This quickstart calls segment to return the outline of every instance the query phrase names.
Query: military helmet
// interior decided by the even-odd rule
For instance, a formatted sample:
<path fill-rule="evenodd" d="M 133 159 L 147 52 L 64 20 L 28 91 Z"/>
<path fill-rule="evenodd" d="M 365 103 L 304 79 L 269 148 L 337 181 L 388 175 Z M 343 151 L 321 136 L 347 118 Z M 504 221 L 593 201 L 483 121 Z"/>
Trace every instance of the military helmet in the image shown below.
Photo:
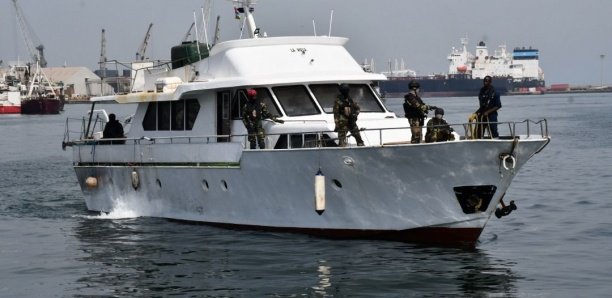
<path fill-rule="evenodd" d="M 348 84 L 344 83 L 339 86 L 339 91 L 342 95 L 347 96 L 348 96 L 349 92 L 350 89 Z"/>
<path fill-rule="evenodd" d="M 408 84 L 410 90 L 411 89 L 416 89 L 420 88 L 420 84 L 417 82 L 413 80 Z"/>
<path fill-rule="evenodd" d="M 247 95 L 249 98 L 253 98 L 257 96 L 257 93 L 255 89 L 247 89 Z"/>
<path fill-rule="evenodd" d="M 444 110 L 441 108 L 436 108 L 435 110 L 435 114 L 438 115 L 438 114 L 443 115 L 444 115 Z"/>

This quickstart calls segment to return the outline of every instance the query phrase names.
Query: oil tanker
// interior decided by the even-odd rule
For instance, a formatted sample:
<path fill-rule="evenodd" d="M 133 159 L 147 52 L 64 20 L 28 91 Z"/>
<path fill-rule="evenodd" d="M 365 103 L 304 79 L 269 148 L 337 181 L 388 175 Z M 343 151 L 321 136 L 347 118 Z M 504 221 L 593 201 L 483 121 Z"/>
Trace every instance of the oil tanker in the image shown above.
<path fill-rule="evenodd" d="M 448 57 L 449 65 L 448 74 L 437 74 L 425 76 L 417 76 L 415 72 L 404 67 L 392 69 L 389 65 L 389 71 L 382 73 L 387 76 L 388 80 L 379 82 L 379 90 L 384 97 L 400 97 L 408 92 L 408 83 L 413 80 L 417 81 L 420 85 L 422 96 L 430 97 L 476 96 L 482 85 L 482 79 L 489 74 L 493 79 L 493 84 L 500 94 L 504 95 L 511 94 L 539 94 L 544 92 L 545 88 L 544 74 L 539 65 L 539 50 L 534 48 L 515 48 L 510 54 L 506 49 L 506 45 L 502 45 L 490 55 L 486 45 L 482 40 L 476 47 L 476 55 L 467 50 L 468 38 L 461 38 L 462 47 L 458 49 L 454 47 Z"/>

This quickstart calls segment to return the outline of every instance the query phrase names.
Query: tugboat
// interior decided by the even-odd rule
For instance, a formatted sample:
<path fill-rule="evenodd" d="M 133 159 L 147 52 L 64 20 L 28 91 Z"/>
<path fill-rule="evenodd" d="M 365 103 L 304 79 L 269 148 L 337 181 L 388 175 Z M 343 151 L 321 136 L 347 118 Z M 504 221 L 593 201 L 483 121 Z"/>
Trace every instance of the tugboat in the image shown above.
<path fill-rule="evenodd" d="M 127 208 L 140 215 L 198 222 L 224 227 L 299 233 L 342 239 L 380 239 L 448 245 L 475 245 L 487 222 L 503 202 L 503 197 L 518 171 L 550 142 L 546 119 L 500 123 L 500 137 L 475 139 L 470 124 L 454 125 L 455 136 L 453 141 L 413 144 L 407 119 L 388 110 L 372 86 L 373 82 L 386 79 L 383 75 L 364 71 L 346 49 L 347 38 L 327 36 L 270 37 L 255 25 L 255 0 L 236 0 L 236 13 L 245 19 L 247 38 L 222 42 L 210 46 L 207 42 L 185 43 L 172 51 L 172 66 L 165 70 L 142 71 L 141 85 L 132 88 L 141 92 L 91 98 L 91 110 L 74 124 L 83 130 L 76 136 L 69 120 L 62 146 L 73 150 L 73 166 L 88 210 L 100 212 L 111 212 Z M 350 95 L 362 108 L 357 121 L 364 144 L 360 144 L 350 137 L 343 147 L 335 130 L 333 108 L 341 83 L 349 85 Z M 243 107 L 250 89 L 256 90 L 257 96 L 282 123 L 262 120 L 265 132 L 265 149 L 250 149 L 246 127 L 241 120 Z M 126 122 L 124 139 L 102 139 L 107 112 L 96 109 L 96 103 L 138 104 L 135 113 Z M 500 215 L 508 215 L 507 207 Z"/>

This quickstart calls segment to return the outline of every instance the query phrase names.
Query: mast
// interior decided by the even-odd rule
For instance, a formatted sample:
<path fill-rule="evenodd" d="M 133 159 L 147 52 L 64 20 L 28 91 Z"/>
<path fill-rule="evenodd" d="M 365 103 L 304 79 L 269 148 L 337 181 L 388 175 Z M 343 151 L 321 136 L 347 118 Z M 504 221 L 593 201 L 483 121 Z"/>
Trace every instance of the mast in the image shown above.
<path fill-rule="evenodd" d="M 259 28 L 257 28 L 253 15 L 254 9 L 255 4 L 256 6 L 256 0 L 233 0 L 238 7 L 239 12 L 244 14 L 249 35 L 252 38 L 259 38 Z"/>

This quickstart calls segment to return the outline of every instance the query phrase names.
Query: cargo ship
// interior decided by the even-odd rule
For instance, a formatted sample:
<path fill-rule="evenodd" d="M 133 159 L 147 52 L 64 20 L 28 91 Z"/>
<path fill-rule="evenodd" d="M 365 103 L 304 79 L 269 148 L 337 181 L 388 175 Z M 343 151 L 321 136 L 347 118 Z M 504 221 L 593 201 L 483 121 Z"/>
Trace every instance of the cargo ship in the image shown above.
<path fill-rule="evenodd" d="M 476 47 L 476 55 L 467 50 L 468 38 L 461 38 L 462 47 L 458 49 L 454 47 L 448 57 L 449 67 L 447 74 L 437 74 L 425 76 L 419 76 L 413 71 L 405 68 L 393 69 L 389 64 L 389 70 L 382 73 L 389 79 L 385 81 L 380 81 L 378 86 L 382 95 L 386 97 L 400 97 L 408 92 L 408 83 L 413 80 L 417 81 L 420 85 L 422 96 L 430 97 L 476 96 L 482 85 L 482 79 L 489 74 L 493 79 L 493 85 L 502 95 L 515 94 L 539 94 L 545 91 L 544 73 L 539 65 L 539 50 L 534 48 L 515 48 L 510 54 L 506 49 L 506 45 L 502 45 L 490 55 L 485 42 L 480 41 Z"/>

